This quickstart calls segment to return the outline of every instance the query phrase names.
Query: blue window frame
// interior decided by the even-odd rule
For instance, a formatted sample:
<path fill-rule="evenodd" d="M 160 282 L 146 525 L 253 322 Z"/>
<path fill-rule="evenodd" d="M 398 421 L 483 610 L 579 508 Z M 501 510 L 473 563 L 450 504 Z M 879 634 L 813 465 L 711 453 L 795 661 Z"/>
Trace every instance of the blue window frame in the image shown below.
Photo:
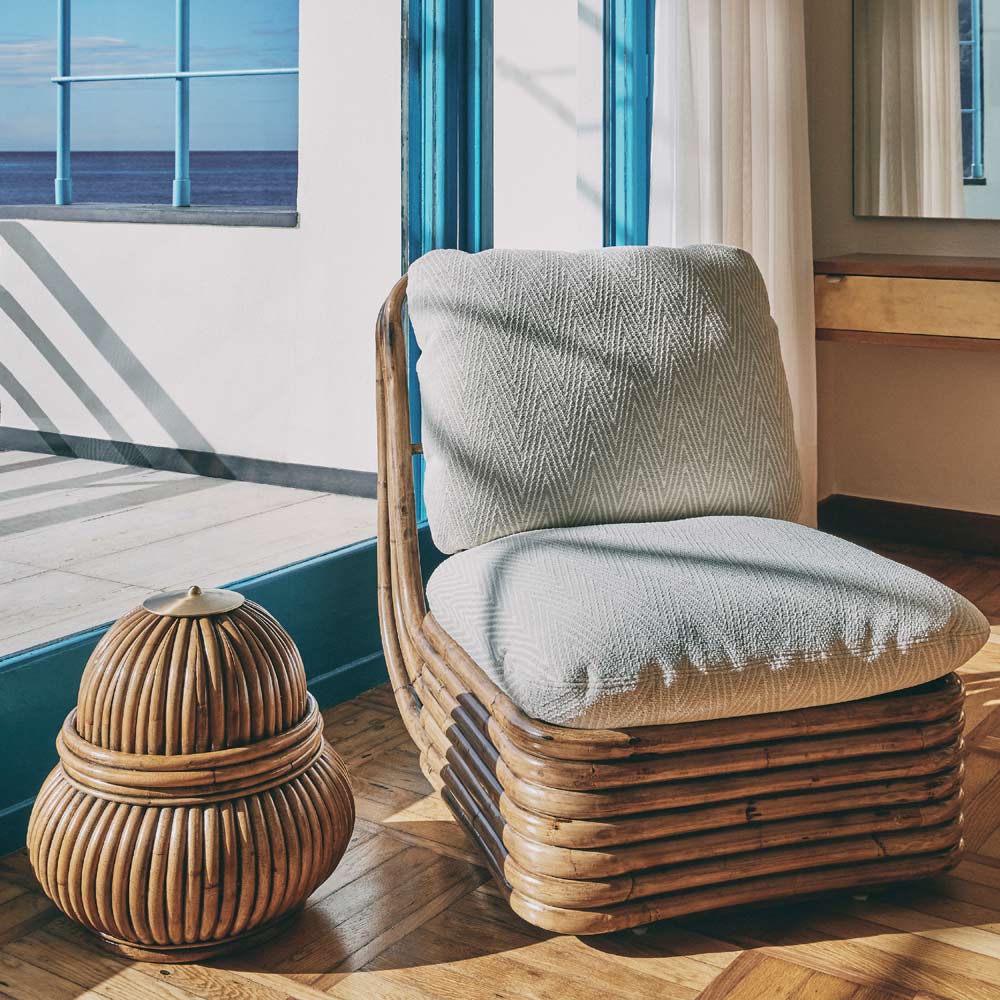
<path fill-rule="evenodd" d="M 650 144 L 652 117 L 652 73 L 654 0 L 604 0 L 604 239 L 604 245 L 645 245 L 648 241 L 650 166 Z"/>
<path fill-rule="evenodd" d="M 959 0 L 958 9 L 959 27 L 961 104 L 963 160 L 963 171 L 965 180 L 971 183 L 982 182 L 986 179 L 983 151 L 984 126 L 983 101 L 982 0 Z"/>
<path fill-rule="evenodd" d="M 71 87 L 81 84 L 160 79 L 173 79 L 175 83 L 174 175 L 172 189 L 172 204 L 176 207 L 189 207 L 191 196 L 190 165 L 190 80 L 194 78 L 215 78 L 298 74 L 298 67 L 286 67 L 191 71 L 190 66 L 190 0 L 176 0 L 175 27 L 175 70 L 170 72 L 90 75 L 73 76 L 71 70 L 71 30 L 72 0 L 57 0 L 57 75 L 51 78 L 58 87 L 55 195 L 56 205 L 72 204 L 71 145 Z"/>
<path fill-rule="evenodd" d="M 405 162 L 404 181 L 404 267 L 428 250 L 445 246 L 477 251 L 492 245 L 492 124 L 489 119 L 492 91 L 492 0 L 403 0 L 404 54 L 403 62 Z M 641 244 L 647 241 L 652 97 L 652 61 L 655 0 L 604 0 L 604 244 Z"/>

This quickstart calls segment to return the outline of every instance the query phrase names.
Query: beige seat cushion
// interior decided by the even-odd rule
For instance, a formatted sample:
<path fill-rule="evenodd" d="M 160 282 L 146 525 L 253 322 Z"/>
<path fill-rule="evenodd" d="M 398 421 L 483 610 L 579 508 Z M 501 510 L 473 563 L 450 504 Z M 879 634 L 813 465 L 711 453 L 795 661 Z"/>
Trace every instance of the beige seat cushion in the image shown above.
<path fill-rule="evenodd" d="M 500 539 L 453 556 L 436 569 L 428 584 L 429 605 L 439 622 L 526 714 L 552 723 L 586 728 L 629 727 L 741 716 L 849 701 L 917 685 L 952 671 L 975 653 L 989 637 L 988 621 L 969 601 L 929 577 L 838 538 L 791 522 L 746 516 L 713 516 L 658 523 L 618 524 L 531 531 Z"/>

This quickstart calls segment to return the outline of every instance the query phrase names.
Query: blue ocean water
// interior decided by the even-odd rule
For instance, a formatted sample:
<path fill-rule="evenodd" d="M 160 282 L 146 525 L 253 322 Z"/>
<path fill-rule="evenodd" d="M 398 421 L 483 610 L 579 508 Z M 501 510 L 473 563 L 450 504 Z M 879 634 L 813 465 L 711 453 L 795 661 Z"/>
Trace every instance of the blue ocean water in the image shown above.
<path fill-rule="evenodd" d="M 261 206 L 292 207 L 296 206 L 298 151 L 192 151 L 190 157 L 192 206 Z M 118 152 L 74 151 L 71 158 L 74 203 L 171 204 L 174 156 L 172 151 L 140 151 Z M 54 204 L 55 152 L 0 152 L 0 204 Z"/>

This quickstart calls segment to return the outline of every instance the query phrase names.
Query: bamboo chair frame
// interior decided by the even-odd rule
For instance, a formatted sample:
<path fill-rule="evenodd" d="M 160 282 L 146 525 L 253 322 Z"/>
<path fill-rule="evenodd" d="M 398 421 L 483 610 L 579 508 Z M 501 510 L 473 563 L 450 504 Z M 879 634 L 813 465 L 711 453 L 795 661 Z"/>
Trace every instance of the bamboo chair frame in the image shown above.
<path fill-rule="evenodd" d="M 481 849 L 497 884 L 521 918 L 550 931 L 577 934 L 603 933 L 694 912 L 866 887 L 934 875 L 956 864 L 961 851 L 963 685 L 955 673 L 916 688 L 856 702 L 739 718 L 618 730 L 587 730 L 554 726 L 527 716 L 497 687 L 426 609 L 419 556 L 412 459 L 422 448 L 411 440 L 407 379 L 404 275 L 391 290 L 376 325 L 378 465 L 378 604 L 385 659 L 403 722 L 420 751 L 422 770 Z"/>

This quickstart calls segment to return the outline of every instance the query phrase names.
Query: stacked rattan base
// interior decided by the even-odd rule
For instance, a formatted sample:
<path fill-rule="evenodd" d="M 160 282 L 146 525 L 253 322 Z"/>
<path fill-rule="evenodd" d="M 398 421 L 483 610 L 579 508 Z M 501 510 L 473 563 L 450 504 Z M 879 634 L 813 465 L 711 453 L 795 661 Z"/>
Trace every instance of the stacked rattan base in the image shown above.
<path fill-rule="evenodd" d="M 916 688 L 858 702 L 741 718 L 628 730 L 582 730 L 552 726 L 525 716 L 425 611 L 414 512 L 403 323 L 404 277 L 386 302 L 378 324 L 379 506 L 379 592 L 383 645 L 401 715 L 420 750 L 424 771 L 478 843 L 514 910 L 528 921 L 553 931 L 582 934 L 612 931 L 682 914 L 926 877 L 954 865 L 961 849 L 962 686 L 955 674 Z"/>
<path fill-rule="evenodd" d="M 425 740 L 424 767 L 457 815 L 480 842 L 516 913 L 541 927 L 567 933 L 598 933 L 700 910 L 926 876 L 953 865 L 961 843 L 961 687 L 956 678 L 857 704 L 630 732 L 635 743 L 614 757 L 588 758 L 571 744 L 541 745 L 524 732 L 504 730 L 471 695 L 458 697 L 426 671 L 413 686 L 421 701 L 420 722 Z"/>

